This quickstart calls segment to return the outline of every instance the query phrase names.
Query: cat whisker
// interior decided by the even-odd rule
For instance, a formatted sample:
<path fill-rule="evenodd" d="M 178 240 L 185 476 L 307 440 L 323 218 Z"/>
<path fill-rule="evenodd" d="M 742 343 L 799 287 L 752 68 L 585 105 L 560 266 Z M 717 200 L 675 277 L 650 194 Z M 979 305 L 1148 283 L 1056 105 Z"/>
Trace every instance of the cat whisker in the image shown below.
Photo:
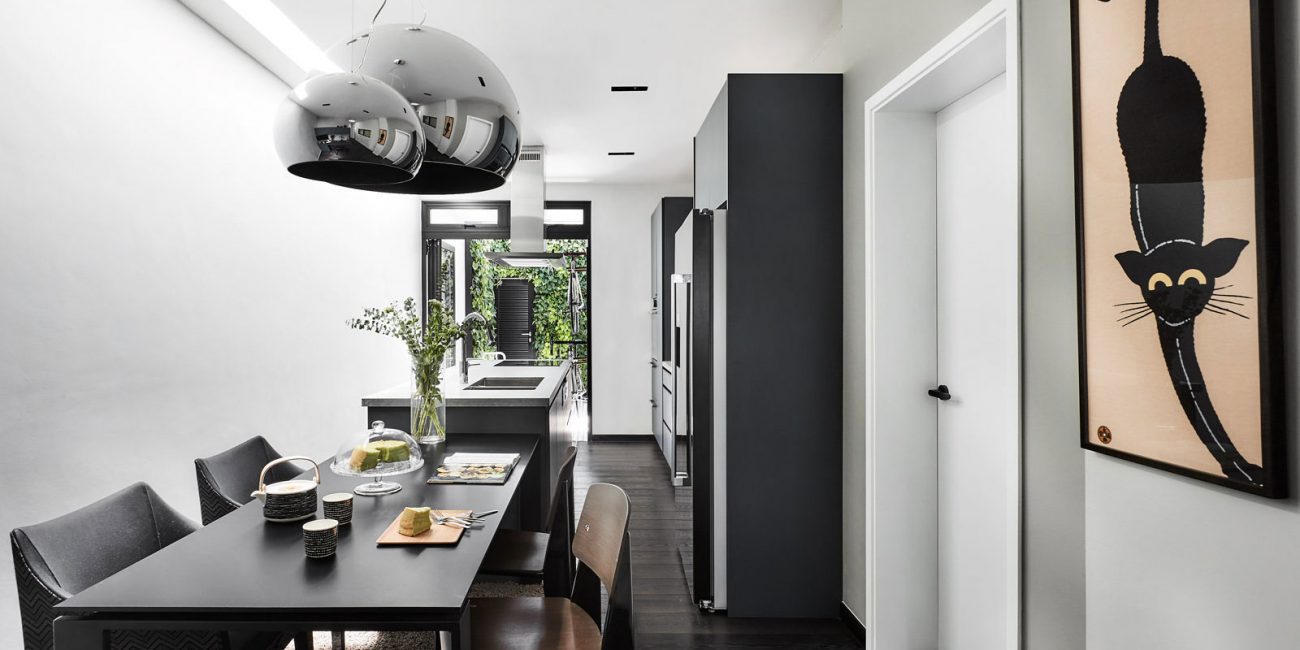
<path fill-rule="evenodd" d="M 1216 307 L 1212 305 L 1207 304 L 1204 308 L 1205 310 L 1218 315 L 1227 315 L 1227 313 Z"/>
<path fill-rule="evenodd" d="M 1212 295 L 1217 296 L 1230 298 L 1247 299 L 1253 299 L 1253 297 L 1244 295 L 1234 294 L 1228 294 L 1222 293 L 1216 290 L 1217 291 L 1212 292 Z"/>
<path fill-rule="evenodd" d="M 1128 302 L 1118 303 L 1112 306 L 1118 307 L 1132 305 L 1146 305 L 1146 301 L 1138 301 L 1134 302 Z"/>
<path fill-rule="evenodd" d="M 1249 316 L 1242 314 L 1227 307 L 1215 306 L 1214 309 L 1217 309 L 1227 313 L 1232 314 L 1244 319 L 1249 320 Z"/>
<path fill-rule="evenodd" d="M 1148 311 L 1135 318 L 1132 318 L 1123 324 L 1122 327 L 1126 327 L 1151 315 L 1155 312 L 1152 311 Z"/>
<path fill-rule="evenodd" d="M 1244 303 L 1220 298 L 1212 296 L 1209 300 L 1212 302 L 1218 303 L 1229 304 L 1239 306 L 1244 306 Z"/>
<path fill-rule="evenodd" d="M 1235 286 L 1236 285 L 1229 284 L 1231 285 L 1226 285 L 1218 287 L 1216 287 L 1216 291 L 1218 290 L 1222 290 L 1231 288 Z"/>
<path fill-rule="evenodd" d="M 1136 307 L 1131 307 L 1120 310 L 1120 313 L 1129 312 L 1142 311 L 1140 310 L 1150 309 L 1150 307 L 1144 304 Z"/>

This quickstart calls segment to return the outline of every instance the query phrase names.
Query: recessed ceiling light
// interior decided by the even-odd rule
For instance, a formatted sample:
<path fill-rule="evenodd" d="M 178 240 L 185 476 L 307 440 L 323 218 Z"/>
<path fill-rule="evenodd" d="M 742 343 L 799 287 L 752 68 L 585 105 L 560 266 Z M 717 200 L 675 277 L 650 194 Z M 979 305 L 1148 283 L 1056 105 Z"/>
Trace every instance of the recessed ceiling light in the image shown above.
<path fill-rule="evenodd" d="M 631 156 L 635 155 L 635 152 L 627 151 L 618 151 L 614 152 L 609 152 L 608 155 L 611 156 Z"/>
<path fill-rule="evenodd" d="M 644 92 L 648 90 L 648 86 L 634 85 L 625 85 L 621 86 L 611 86 L 611 92 Z"/>

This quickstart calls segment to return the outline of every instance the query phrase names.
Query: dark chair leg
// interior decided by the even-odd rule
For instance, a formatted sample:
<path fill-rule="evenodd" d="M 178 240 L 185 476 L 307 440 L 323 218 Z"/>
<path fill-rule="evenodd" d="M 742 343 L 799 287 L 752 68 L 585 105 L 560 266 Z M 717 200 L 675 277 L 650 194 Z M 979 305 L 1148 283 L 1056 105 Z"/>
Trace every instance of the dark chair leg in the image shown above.
<path fill-rule="evenodd" d="M 295 633 L 293 641 L 293 646 L 295 650 L 313 650 L 314 641 L 312 633 L 309 631 Z"/>
<path fill-rule="evenodd" d="M 345 650 L 345 633 L 341 631 L 332 631 L 332 650 Z"/>

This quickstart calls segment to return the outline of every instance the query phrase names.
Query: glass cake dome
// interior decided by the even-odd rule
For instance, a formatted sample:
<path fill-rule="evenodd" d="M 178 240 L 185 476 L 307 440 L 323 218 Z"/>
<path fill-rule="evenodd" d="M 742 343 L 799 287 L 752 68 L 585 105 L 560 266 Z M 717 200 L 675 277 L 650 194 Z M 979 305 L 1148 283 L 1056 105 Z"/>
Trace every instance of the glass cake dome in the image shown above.
<path fill-rule="evenodd" d="M 386 428 L 384 421 L 374 421 L 370 429 L 351 436 L 339 449 L 330 468 L 337 475 L 373 478 L 372 482 L 359 485 L 353 490 L 356 494 L 364 496 L 377 496 L 395 493 L 403 487 L 395 482 L 380 480 L 384 477 L 407 473 L 421 468 L 424 463 L 419 444 L 405 431 Z"/>

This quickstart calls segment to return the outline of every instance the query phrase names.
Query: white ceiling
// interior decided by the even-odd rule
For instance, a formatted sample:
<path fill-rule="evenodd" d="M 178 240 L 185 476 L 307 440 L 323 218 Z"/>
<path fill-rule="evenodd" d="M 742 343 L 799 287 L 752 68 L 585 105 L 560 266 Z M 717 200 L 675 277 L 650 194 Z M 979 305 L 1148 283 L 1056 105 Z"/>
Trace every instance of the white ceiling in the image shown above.
<path fill-rule="evenodd" d="M 549 182 L 647 183 L 691 180 L 692 139 L 729 72 L 838 72 L 841 0 L 480 0 L 449 3 L 442 0 L 423 0 L 430 12 L 426 23 L 468 40 L 495 62 L 512 85 L 520 104 L 524 143 L 546 145 L 546 175 Z M 276 5 L 324 50 L 367 26 L 380 0 L 273 0 Z M 419 0 L 391 0 L 378 22 L 418 22 L 421 12 Z M 611 93 L 611 85 L 649 85 L 646 93 Z M 635 151 L 635 157 L 609 157 L 609 151 Z"/>

